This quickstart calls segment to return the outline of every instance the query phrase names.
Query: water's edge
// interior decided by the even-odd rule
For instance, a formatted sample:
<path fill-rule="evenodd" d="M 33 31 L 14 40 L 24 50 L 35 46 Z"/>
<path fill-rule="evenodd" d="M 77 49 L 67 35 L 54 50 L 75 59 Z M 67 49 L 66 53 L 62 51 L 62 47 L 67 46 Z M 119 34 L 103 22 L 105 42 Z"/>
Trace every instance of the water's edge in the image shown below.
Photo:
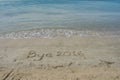
<path fill-rule="evenodd" d="M 31 38 L 46 38 L 61 37 L 68 37 L 75 36 L 86 37 L 90 36 L 93 37 L 91 36 L 102 37 L 120 37 L 120 31 L 114 32 L 109 32 L 111 31 L 104 32 L 90 31 L 82 31 L 78 30 L 66 29 L 37 29 L 39 30 L 35 29 L 37 30 L 33 30 L 19 31 L 14 32 L 2 33 L 0 35 L 0 39 L 22 39 L 26 38 L 24 39 Z"/>

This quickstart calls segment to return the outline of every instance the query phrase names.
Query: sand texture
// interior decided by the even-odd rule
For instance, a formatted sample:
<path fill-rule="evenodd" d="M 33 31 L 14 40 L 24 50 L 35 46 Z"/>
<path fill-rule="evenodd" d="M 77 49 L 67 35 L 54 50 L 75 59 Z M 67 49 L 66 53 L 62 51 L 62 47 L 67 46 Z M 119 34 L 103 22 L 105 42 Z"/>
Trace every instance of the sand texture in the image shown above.
<path fill-rule="evenodd" d="M 92 36 L 82 37 L 74 36 L 66 38 L 61 36 L 62 37 L 46 38 L 41 38 L 21 39 L 0 39 L 0 80 L 120 80 L 120 38 L 118 37 L 102 37 Z"/>

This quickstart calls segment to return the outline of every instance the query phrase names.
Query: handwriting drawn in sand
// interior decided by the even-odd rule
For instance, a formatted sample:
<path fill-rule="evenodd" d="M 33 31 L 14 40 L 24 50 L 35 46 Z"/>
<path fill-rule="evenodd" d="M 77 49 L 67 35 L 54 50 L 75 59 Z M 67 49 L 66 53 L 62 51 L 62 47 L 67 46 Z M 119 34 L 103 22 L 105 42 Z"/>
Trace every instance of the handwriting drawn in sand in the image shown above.
<path fill-rule="evenodd" d="M 40 54 L 42 53 L 37 53 L 36 51 L 32 50 L 30 50 L 27 56 L 27 58 L 35 58 L 36 56 L 37 60 L 41 61 L 39 60 L 41 60 L 45 57 L 50 57 L 48 58 L 53 57 L 62 57 L 63 56 L 70 57 L 74 56 L 79 57 L 85 59 L 86 58 L 83 52 L 81 51 L 58 51 L 55 53 L 44 53 Z"/>

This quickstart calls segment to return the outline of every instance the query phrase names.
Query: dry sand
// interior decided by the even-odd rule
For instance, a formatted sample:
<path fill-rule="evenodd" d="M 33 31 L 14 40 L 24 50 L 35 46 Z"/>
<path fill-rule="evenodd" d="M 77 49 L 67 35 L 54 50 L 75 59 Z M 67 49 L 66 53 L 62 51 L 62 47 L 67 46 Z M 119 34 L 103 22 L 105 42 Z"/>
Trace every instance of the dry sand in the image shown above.
<path fill-rule="evenodd" d="M 0 39 L 0 80 L 120 80 L 120 38 L 118 37 L 95 37 L 97 36 L 89 37 L 83 37 L 73 36 L 68 38 L 62 37 L 49 38 L 29 39 Z"/>

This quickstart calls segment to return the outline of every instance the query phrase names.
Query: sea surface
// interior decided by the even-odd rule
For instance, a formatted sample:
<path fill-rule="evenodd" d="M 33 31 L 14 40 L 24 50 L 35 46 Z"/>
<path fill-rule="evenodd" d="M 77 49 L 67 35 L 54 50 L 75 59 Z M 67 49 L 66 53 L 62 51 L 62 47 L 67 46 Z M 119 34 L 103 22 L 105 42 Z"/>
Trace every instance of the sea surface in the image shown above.
<path fill-rule="evenodd" d="M 7 32 L 23 30 L 35 29 L 48 28 L 66 28 L 83 30 L 87 30 L 106 31 L 120 31 L 120 1 L 118 0 L 0 0 L 0 33 Z"/>

